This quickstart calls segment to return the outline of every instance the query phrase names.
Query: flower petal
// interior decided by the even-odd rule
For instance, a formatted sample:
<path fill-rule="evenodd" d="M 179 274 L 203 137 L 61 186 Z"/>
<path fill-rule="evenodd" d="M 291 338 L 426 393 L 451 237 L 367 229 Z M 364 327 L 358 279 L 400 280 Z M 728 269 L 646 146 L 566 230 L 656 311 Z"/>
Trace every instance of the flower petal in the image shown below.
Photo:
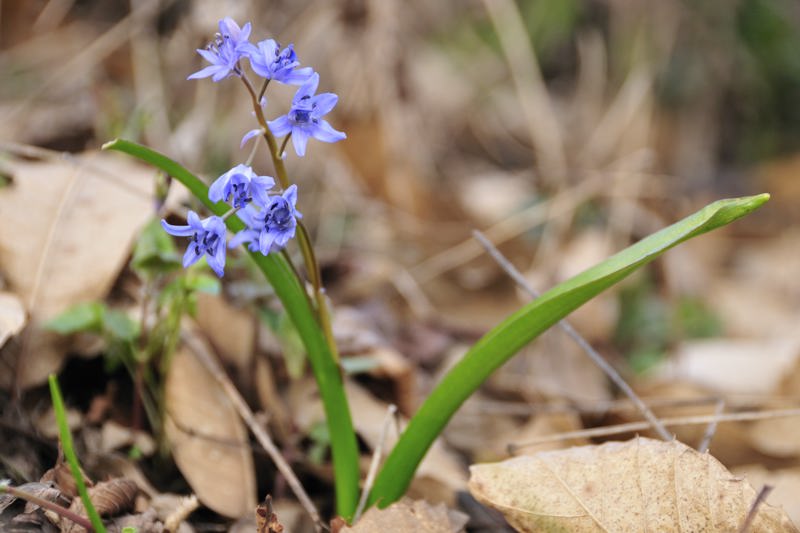
<path fill-rule="evenodd" d="M 263 133 L 263 128 L 257 128 L 247 132 L 241 139 L 240 148 L 241 148 L 251 139 Z"/>
<path fill-rule="evenodd" d="M 305 156 L 306 148 L 308 142 L 309 136 L 305 129 L 301 128 L 294 128 L 291 139 L 297 155 L 301 157 Z"/>
<path fill-rule="evenodd" d="M 200 79 L 209 77 L 215 74 L 221 68 L 216 65 L 211 65 L 204 68 L 199 71 L 194 73 L 187 77 L 187 80 L 196 79 Z"/>
<path fill-rule="evenodd" d="M 258 236 L 255 232 L 249 229 L 246 229 L 239 232 L 229 241 L 228 246 L 230 249 L 235 248 L 246 242 L 251 242 Z"/>
<path fill-rule="evenodd" d="M 259 251 L 264 255 L 268 255 L 275 237 L 273 233 L 266 231 L 262 231 L 259 236 Z"/>
<path fill-rule="evenodd" d="M 225 201 L 225 196 L 224 191 L 227 184 L 229 180 L 226 173 L 217 178 L 210 186 L 208 192 L 208 199 L 214 202 Z"/>
<path fill-rule="evenodd" d="M 267 123 L 269 127 L 274 136 L 283 136 L 287 134 L 292 131 L 292 124 L 287 115 L 284 115 L 274 120 Z"/>
<path fill-rule="evenodd" d="M 346 139 L 346 134 L 334 129 L 327 121 L 320 119 L 312 133 L 313 137 L 321 141 L 331 143 Z"/>
<path fill-rule="evenodd" d="M 324 93 L 314 97 L 313 102 L 316 106 L 313 113 L 316 117 L 320 117 L 330 112 L 334 108 L 338 101 L 338 96 L 333 93 Z"/>
<path fill-rule="evenodd" d="M 187 225 L 174 225 L 167 223 L 163 218 L 161 221 L 162 228 L 169 234 L 176 236 L 191 236 L 196 232 L 191 226 Z"/>
<path fill-rule="evenodd" d="M 297 104 L 306 96 L 310 97 L 314 95 L 318 86 L 319 82 L 319 73 L 314 72 L 309 78 L 297 91 L 293 99 L 293 104 Z"/>
<path fill-rule="evenodd" d="M 297 68 L 292 70 L 290 74 L 285 75 L 280 81 L 286 84 L 295 85 L 301 85 L 309 80 L 311 76 L 313 76 L 314 72 L 313 68 L 309 67 L 304 67 L 302 68 Z"/>
<path fill-rule="evenodd" d="M 189 245 L 183 257 L 182 264 L 184 268 L 187 268 L 198 261 L 202 255 L 197 253 L 197 245 L 193 240 Z"/>

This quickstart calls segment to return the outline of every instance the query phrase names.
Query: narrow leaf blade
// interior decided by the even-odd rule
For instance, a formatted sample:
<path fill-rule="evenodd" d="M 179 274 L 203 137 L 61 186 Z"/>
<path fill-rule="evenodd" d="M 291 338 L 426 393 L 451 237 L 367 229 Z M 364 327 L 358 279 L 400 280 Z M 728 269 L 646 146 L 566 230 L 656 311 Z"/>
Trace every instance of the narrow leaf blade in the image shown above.
<path fill-rule="evenodd" d="M 497 369 L 529 342 L 584 303 L 677 244 L 727 224 L 744 216 L 764 204 L 769 198 L 768 193 L 755 196 L 722 200 L 713 203 L 684 219 L 653 234 L 595 266 L 553 288 L 509 317 L 481 338 L 438 384 L 412 419 L 395 447 L 390 454 L 377 478 L 370 496 L 370 501 L 384 507 L 401 497 L 407 488 L 416 469 L 432 443 L 464 401 Z"/>

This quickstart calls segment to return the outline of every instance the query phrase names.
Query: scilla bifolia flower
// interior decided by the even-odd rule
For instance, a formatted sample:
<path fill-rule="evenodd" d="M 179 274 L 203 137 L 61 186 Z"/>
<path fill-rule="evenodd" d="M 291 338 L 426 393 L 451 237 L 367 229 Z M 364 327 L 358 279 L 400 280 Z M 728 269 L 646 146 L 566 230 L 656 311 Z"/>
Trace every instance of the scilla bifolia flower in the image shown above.
<path fill-rule="evenodd" d="M 198 49 L 197 52 L 211 64 L 199 71 L 191 75 L 186 79 L 197 79 L 211 77 L 215 83 L 234 74 L 241 77 L 242 72 L 239 62 L 242 57 L 257 50 L 248 40 L 251 30 L 251 23 L 246 23 L 242 29 L 229 16 L 219 22 L 219 33 L 215 35 L 215 40 L 208 45 L 207 49 Z"/>
<path fill-rule="evenodd" d="M 242 208 L 254 200 L 260 205 L 266 205 L 269 201 L 267 191 L 275 185 L 274 179 L 269 176 L 259 176 L 255 174 L 250 166 L 240 164 L 223 174 L 210 186 L 208 195 L 209 199 L 216 202 L 221 201 L 230 202 L 234 208 Z"/>
<path fill-rule="evenodd" d="M 292 105 L 288 114 L 267 123 L 274 136 L 282 136 L 291 133 L 293 145 L 298 156 L 304 156 L 309 138 L 312 137 L 320 141 L 332 143 L 346 138 L 346 134 L 336 130 L 322 117 L 331 111 L 335 106 L 338 100 L 338 95 L 331 93 L 325 93 L 315 96 L 319 81 L 319 75 L 315 72 L 298 90 L 293 99 Z"/>
<path fill-rule="evenodd" d="M 236 214 L 247 224 L 247 229 L 240 232 L 232 239 L 228 247 L 232 248 L 244 243 L 249 243 L 249 250 L 258 251 L 265 255 L 271 252 L 281 250 L 296 234 L 297 219 L 302 218 L 302 214 L 296 209 L 297 195 L 297 185 L 291 185 L 283 194 L 270 197 L 270 201 L 260 211 L 250 206 Z"/>
<path fill-rule="evenodd" d="M 172 225 L 162 219 L 161 224 L 166 232 L 175 236 L 191 236 L 192 239 L 183 257 L 183 267 L 185 268 L 195 263 L 206 254 L 208 257 L 207 261 L 209 265 L 219 277 L 223 277 L 226 254 L 226 227 L 224 221 L 219 216 L 211 216 L 202 221 L 194 211 L 188 211 L 188 225 Z"/>
<path fill-rule="evenodd" d="M 286 84 L 300 85 L 306 82 L 313 74 L 313 69 L 309 67 L 297 68 L 300 64 L 292 44 L 281 50 L 279 45 L 274 39 L 268 39 L 259 42 L 248 54 L 251 67 L 255 73 L 264 78 L 277 81 Z"/>

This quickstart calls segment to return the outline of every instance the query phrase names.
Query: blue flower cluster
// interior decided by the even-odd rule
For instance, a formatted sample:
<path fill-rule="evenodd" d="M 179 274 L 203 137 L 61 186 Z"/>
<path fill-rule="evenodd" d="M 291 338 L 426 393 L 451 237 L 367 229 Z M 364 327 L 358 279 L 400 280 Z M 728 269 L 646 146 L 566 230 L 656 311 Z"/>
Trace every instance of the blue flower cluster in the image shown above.
<path fill-rule="evenodd" d="M 319 82 L 319 75 L 309 67 L 299 67 L 300 63 L 292 45 L 283 48 L 273 39 L 262 40 L 255 45 L 247 41 L 252 30 L 249 22 L 242 29 L 230 17 L 219 21 L 219 32 L 207 49 L 197 49 L 198 54 L 212 64 L 187 77 L 193 79 L 211 77 L 215 83 L 231 76 L 243 76 L 242 60 L 247 59 L 252 69 L 258 76 L 285 84 L 300 85 L 292 103 L 289 113 L 269 122 L 269 126 L 275 136 L 292 135 L 291 139 L 298 156 L 304 156 L 309 138 L 331 143 L 347 138 L 345 134 L 332 128 L 322 117 L 331 111 L 338 101 L 338 96 L 332 93 L 315 95 Z M 257 129 L 246 133 L 243 143 L 261 132 Z"/>
<path fill-rule="evenodd" d="M 233 209 L 225 217 L 235 212 L 247 227 L 235 235 L 227 245 L 224 217 L 212 216 L 202 220 L 193 210 L 188 213 L 188 225 L 173 225 L 161 220 L 163 230 L 172 235 L 192 238 L 183 258 L 183 266 L 188 267 L 206 255 L 209 265 L 219 277 L 223 276 L 227 249 L 246 243 L 251 251 L 267 254 L 281 250 L 296 234 L 297 220 L 303 216 L 296 208 L 298 186 L 290 185 L 284 191 L 271 193 L 276 184 L 272 177 L 258 175 L 249 165 L 239 164 L 218 177 L 209 188 L 208 196 L 211 201 L 229 203 Z M 323 117 L 335 107 L 339 97 L 332 93 L 315 94 L 319 83 L 319 75 L 309 67 L 301 67 L 292 45 L 282 48 L 275 40 L 267 39 L 254 45 L 248 41 L 251 31 L 250 22 L 241 27 L 229 17 L 219 21 L 219 32 L 209 47 L 196 51 L 211 64 L 192 75 L 188 79 L 210 78 L 217 82 L 232 76 L 245 77 L 241 61 L 247 58 L 253 72 L 266 79 L 299 86 L 288 113 L 266 123 L 274 137 L 290 135 L 297 155 L 304 156 L 309 138 L 332 143 L 346 138 L 345 134 L 334 129 Z M 263 126 L 245 133 L 242 143 L 265 132 Z"/>

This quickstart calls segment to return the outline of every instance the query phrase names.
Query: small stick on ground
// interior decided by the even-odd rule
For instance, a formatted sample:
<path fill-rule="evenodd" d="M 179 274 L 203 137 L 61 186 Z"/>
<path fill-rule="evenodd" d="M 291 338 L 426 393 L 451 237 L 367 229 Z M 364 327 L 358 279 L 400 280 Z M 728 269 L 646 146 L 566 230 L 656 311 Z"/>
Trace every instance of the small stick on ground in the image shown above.
<path fill-rule="evenodd" d="M 0 483 L 0 494 L 7 493 L 15 497 L 26 501 L 53 512 L 62 517 L 71 521 L 75 524 L 84 528 L 88 531 L 95 531 L 92 523 L 86 518 L 63 506 L 40 497 L 7 484 Z"/>
<path fill-rule="evenodd" d="M 207 346 L 196 335 L 190 334 L 182 335 L 183 340 L 202 364 L 209 370 L 215 379 L 222 387 L 232 404 L 258 441 L 268 454 L 289 485 L 304 509 L 314 522 L 316 531 L 323 531 L 325 527 L 316 508 L 297 477 L 267 432 L 258 422 L 252 411 L 236 388 L 222 369 Z"/>
<path fill-rule="evenodd" d="M 521 443 L 510 443 L 507 447 L 509 454 L 513 454 L 523 448 L 530 447 L 546 443 L 572 439 L 604 437 L 617 434 L 642 431 L 651 428 L 649 422 L 641 421 L 610 426 L 567 432 L 544 436 Z M 678 426 L 703 425 L 713 422 L 738 422 L 791 417 L 800 417 L 800 408 L 776 410 L 767 411 L 731 413 L 716 415 L 707 415 L 667 418 L 660 420 L 664 425 L 670 427 Z"/>
<path fill-rule="evenodd" d="M 673 437 L 662 423 L 618 373 L 566 320 L 561 320 L 557 323 L 561 329 L 580 346 L 592 360 L 633 403 L 661 438 L 666 441 L 671 441 Z M 480 231 L 473 229 L 473 235 L 505 272 L 523 289 L 534 299 L 539 297 L 539 293 L 533 289 L 524 277 Z"/>
<path fill-rule="evenodd" d="M 718 423 L 718 417 L 723 414 L 725 407 L 725 403 L 724 399 L 719 399 L 717 402 L 714 415 L 714 419 L 709 424 L 702 440 L 698 447 L 698 451 L 701 453 L 706 453 L 710 446 L 711 441 L 716 431 Z"/>
<path fill-rule="evenodd" d="M 764 485 L 753 502 L 743 523 L 739 530 L 739 533 L 746 533 L 750 528 L 756 516 L 759 507 L 766 499 L 769 494 L 773 489 L 773 487 L 769 485 Z"/>
<path fill-rule="evenodd" d="M 353 523 L 357 522 L 365 508 L 368 497 L 372 489 L 377 472 L 388 431 L 392 421 L 396 419 L 397 406 L 391 403 L 388 407 L 378 442 L 374 450 L 364 487 L 363 488 L 353 520 Z"/>

